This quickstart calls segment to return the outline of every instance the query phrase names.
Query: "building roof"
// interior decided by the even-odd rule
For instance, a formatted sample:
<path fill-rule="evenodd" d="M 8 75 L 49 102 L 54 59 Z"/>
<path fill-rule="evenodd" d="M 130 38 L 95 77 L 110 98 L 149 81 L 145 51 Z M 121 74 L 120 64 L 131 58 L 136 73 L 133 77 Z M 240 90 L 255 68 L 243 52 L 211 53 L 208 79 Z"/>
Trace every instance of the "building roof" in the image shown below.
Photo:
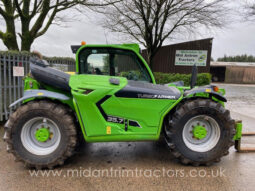
<path fill-rule="evenodd" d="M 203 41 L 211 41 L 211 44 L 213 39 L 214 38 L 204 38 L 206 39 L 201 39 L 189 41 L 180 42 L 166 45 L 162 45 L 161 49 L 162 48 L 165 48 L 171 46 L 177 46 L 189 44 L 199 43 Z"/>
<path fill-rule="evenodd" d="M 255 63 L 247 62 L 215 62 L 211 61 L 210 64 L 210 66 L 248 66 L 255 67 Z"/>

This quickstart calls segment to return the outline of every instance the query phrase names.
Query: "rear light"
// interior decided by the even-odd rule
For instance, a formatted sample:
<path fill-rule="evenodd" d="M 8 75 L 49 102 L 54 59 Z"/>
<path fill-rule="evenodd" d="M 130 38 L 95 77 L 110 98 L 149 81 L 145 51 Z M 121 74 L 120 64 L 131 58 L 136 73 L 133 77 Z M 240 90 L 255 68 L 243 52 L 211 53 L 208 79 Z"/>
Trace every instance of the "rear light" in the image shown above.
<path fill-rule="evenodd" d="M 219 87 L 218 86 L 214 86 L 213 89 L 216 93 L 217 92 L 219 91 Z"/>

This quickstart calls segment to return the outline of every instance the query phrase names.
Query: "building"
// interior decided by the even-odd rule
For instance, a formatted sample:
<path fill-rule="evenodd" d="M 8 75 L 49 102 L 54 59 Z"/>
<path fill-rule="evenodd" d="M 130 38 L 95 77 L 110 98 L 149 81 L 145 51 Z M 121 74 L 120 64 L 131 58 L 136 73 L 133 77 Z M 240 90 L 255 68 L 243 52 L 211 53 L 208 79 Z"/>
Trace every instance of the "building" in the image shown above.
<path fill-rule="evenodd" d="M 208 38 L 204 39 L 186 42 L 164 46 L 161 47 L 153 59 L 153 64 L 151 68 L 153 72 L 173 73 L 190 74 L 192 70 L 192 67 L 195 63 L 198 67 L 198 73 L 212 73 L 212 81 L 216 82 L 237 83 L 255 83 L 255 63 L 233 62 L 210 62 L 211 58 L 211 55 L 213 38 Z M 146 54 L 146 50 L 142 50 L 142 54 L 145 59 L 147 58 Z"/>
<path fill-rule="evenodd" d="M 255 63 L 235 62 L 211 62 L 210 72 L 212 75 L 212 80 L 215 82 L 237 83 L 255 83 Z"/>
<path fill-rule="evenodd" d="M 198 67 L 198 73 L 210 73 L 210 61 L 212 48 L 212 44 L 213 38 L 208 38 L 206 39 L 198 40 L 169 45 L 165 46 L 162 46 L 153 59 L 153 64 L 151 68 L 153 72 L 174 73 L 178 73 L 187 74 L 191 73 L 192 67 L 195 63 Z M 146 60 L 146 49 L 141 52 Z"/>

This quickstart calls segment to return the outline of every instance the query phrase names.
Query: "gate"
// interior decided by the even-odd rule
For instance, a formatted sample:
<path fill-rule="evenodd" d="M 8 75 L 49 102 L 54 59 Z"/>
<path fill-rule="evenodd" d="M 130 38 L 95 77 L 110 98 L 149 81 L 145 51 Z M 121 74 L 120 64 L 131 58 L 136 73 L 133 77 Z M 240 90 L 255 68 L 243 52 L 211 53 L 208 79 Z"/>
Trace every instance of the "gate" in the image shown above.
<path fill-rule="evenodd" d="M 23 96 L 23 90 L 24 86 L 23 81 L 23 77 L 15 76 L 13 74 L 13 67 L 18 66 L 20 67 L 24 67 L 24 75 L 28 74 L 29 72 L 29 60 L 31 55 L 29 53 L 1 52 L 0 53 L 0 108 L 0 121 L 7 120 L 10 114 L 15 108 L 10 109 L 9 106 L 12 103 L 16 100 Z M 68 58 L 70 59 L 56 58 L 46 58 L 49 62 L 50 65 L 55 68 L 59 69 L 63 71 L 75 71 L 75 60 Z"/>

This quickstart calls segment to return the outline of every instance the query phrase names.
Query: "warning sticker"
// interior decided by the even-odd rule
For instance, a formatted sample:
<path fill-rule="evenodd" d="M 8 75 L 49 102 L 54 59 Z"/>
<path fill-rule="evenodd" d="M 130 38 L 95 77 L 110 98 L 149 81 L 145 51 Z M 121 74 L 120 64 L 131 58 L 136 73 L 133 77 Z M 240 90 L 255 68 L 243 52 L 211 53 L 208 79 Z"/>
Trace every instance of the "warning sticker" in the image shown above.
<path fill-rule="evenodd" d="M 13 76 L 18 77 L 23 77 L 24 75 L 24 67 L 20 67 L 14 66 L 13 69 Z"/>
<path fill-rule="evenodd" d="M 112 127 L 108 126 L 107 125 L 106 134 L 111 134 L 111 128 Z"/>

